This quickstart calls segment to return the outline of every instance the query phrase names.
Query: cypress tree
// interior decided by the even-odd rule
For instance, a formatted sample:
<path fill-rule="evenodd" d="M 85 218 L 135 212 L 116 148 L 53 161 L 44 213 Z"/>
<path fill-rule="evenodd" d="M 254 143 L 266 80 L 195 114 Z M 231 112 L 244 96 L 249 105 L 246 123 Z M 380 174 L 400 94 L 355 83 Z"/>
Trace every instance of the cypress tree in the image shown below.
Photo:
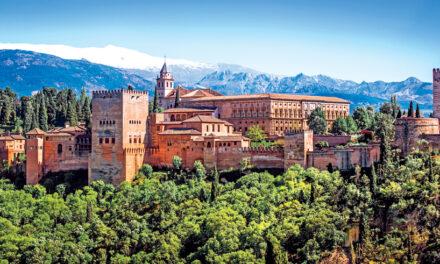
<path fill-rule="evenodd" d="M 78 103 L 78 119 L 82 121 L 85 121 L 85 116 L 84 109 L 86 101 L 87 96 L 85 88 L 82 88 L 79 102 Z"/>
<path fill-rule="evenodd" d="M 397 118 L 401 118 L 402 117 L 402 113 L 400 109 L 399 110 L 397 114 Z"/>
<path fill-rule="evenodd" d="M 413 103 L 411 100 L 410 103 L 408 111 L 408 117 L 414 117 L 414 114 Z"/>
<path fill-rule="evenodd" d="M 179 107 L 180 97 L 180 89 L 178 88 L 176 89 L 175 100 L 174 107 L 177 108 Z"/>
<path fill-rule="evenodd" d="M 213 202 L 214 202 L 217 196 L 218 192 L 219 177 L 217 169 L 215 167 L 213 174 L 213 178 L 211 192 L 211 197 L 210 201 Z"/>
<path fill-rule="evenodd" d="M 78 122 L 76 110 L 76 104 L 74 102 L 70 102 L 68 106 L 67 116 L 67 120 L 71 126 L 76 126 Z"/>
<path fill-rule="evenodd" d="M 416 118 L 421 118 L 420 108 L 418 102 L 416 106 L 416 110 L 415 114 Z"/>
<path fill-rule="evenodd" d="M 77 102 L 74 94 L 72 89 L 68 89 L 67 94 L 67 112 L 66 114 L 67 120 L 71 126 L 75 126 L 78 124 L 77 107 Z"/>
<path fill-rule="evenodd" d="M 26 132 L 30 131 L 33 127 L 33 117 L 34 113 L 32 104 L 30 100 L 28 99 L 29 100 L 25 101 L 23 112 L 24 130 Z"/>
<path fill-rule="evenodd" d="M 45 95 L 41 94 L 39 106 L 38 116 L 39 126 L 42 130 L 47 131 L 48 129 L 48 118 L 46 105 L 44 96 Z"/>
<path fill-rule="evenodd" d="M 155 88 L 155 91 L 153 103 L 153 108 L 152 112 L 155 113 L 159 112 L 158 111 L 158 99 L 157 88 Z"/>
<path fill-rule="evenodd" d="M 83 111 L 83 119 L 86 124 L 86 126 L 89 126 L 91 117 L 90 99 L 87 95 L 84 102 L 82 113 Z"/>
<path fill-rule="evenodd" d="M 266 241 L 267 246 L 266 248 L 265 259 L 265 263 L 268 264 L 275 264 L 276 262 L 276 258 L 274 250 L 273 244 L 268 238 Z"/>

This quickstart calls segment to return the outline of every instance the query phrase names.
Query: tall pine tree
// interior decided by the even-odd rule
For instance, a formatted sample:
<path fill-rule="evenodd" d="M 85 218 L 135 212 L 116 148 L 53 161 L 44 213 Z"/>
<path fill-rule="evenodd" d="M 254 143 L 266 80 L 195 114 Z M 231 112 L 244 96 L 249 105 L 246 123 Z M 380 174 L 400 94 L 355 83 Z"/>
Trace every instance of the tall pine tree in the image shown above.
<path fill-rule="evenodd" d="M 70 126 L 75 126 L 78 124 L 77 109 L 77 102 L 74 93 L 72 89 L 68 89 L 67 96 L 67 112 L 66 116 L 68 123 L 69 121 Z"/>
<path fill-rule="evenodd" d="M 177 108 L 179 107 L 180 99 L 180 89 L 178 88 L 176 89 L 175 100 L 174 107 Z"/>
<path fill-rule="evenodd" d="M 415 116 L 417 118 L 421 118 L 420 108 L 418 103 L 417 102 Z"/>
<path fill-rule="evenodd" d="M 410 103 L 408 111 L 408 117 L 414 117 L 414 112 L 413 103 L 411 100 Z"/>
<path fill-rule="evenodd" d="M 152 112 L 155 113 L 159 112 L 158 111 L 158 97 L 157 88 L 155 88 L 154 98 L 153 103 L 153 108 Z"/>
<path fill-rule="evenodd" d="M 40 130 L 41 129 L 47 132 L 48 128 L 48 118 L 47 111 L 44 94 L 42 93 L 41 93 L 39 105 L 38 118 Z"/>

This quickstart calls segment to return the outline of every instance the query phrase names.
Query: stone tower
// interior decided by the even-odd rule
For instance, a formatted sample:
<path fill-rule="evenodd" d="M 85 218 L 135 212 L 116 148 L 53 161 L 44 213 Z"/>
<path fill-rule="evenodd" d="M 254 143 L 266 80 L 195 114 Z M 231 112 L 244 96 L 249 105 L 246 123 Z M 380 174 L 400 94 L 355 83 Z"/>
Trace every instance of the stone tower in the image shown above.
<path fill-rule="evenodd" d="M 143 163 L 145 150 L 148 113 L 148 94 L 144 92 L 132 90 L 115 90 L 111 91 L 97 91 L 93 92 L 92 101 L 92 148 L 89 163 L 89 182 L 96 180 L 100 180 L 117 185 L 124 181 L 131 181 Z"/>
<path fill-rule="evenodd" d="M 305 130 L 298 132 L 294 132 L 286 134 L 284 138 L 284 167 L 286 170 L 290 167 L 295 164 L 299 164 L 303 167 L 307 167 L 307 154 L 309 151 L 313 151 L 313 130 Z"/>
<path fill-rule="evenodd" d="M 38 129 L 34 129 L 26 134 L 27 137 L 25 145 L 26 153 L 26 184 L 33 185 L 38 184 L 43 176 L 43 145 L 45 132 Z"/>
<path fill-rule="evenodd" d="M 158 94 L 159 103 L 158 101 L 159 106 L 165 108 L 165 102 L 163 99 L 173 91 L 174 87 L 174 80 L 172 74 L 167 69 L 167 65 L 165 61 L 164 63 L 161 70 L 159 75 L 156 80 L 156 90 Z"/>
<path fill-rule="evenodd" d="M 435 69 L 434 67 L 433 72 L 433 109 L 434 117 L 439 118 L 440 118 L 440 70 L 439 68 Z"/>

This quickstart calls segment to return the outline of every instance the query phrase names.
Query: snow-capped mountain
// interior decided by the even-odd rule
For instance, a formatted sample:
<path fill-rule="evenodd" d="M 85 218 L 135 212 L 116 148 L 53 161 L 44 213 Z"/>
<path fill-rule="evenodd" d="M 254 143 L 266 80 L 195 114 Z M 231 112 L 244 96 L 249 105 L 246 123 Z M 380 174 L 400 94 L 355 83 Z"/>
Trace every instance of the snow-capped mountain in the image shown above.
<path fill-rule="evenodd" d="M 400 82 L 385 82 L 381 81 L 356 83 L 356 82 L 331 78 L 323 75 L 309 76 L 302 74 L 290 77 L 282 77 L 259 73 L 240 72 L 236 73 L 227 70 L 225 71 L 217 71 L 207 75 L 196 84 L 200 86 L 210 87 L 224 94 L 241 94 L 264 93 L 270 92 L 279 93 L 290 93 L 316 95 L 328 95 L 337 96 L 352 101 L 355 106 L 365 104 L 370 104 L 377 105 L 387 100 L 393 95 L 397 95 L 398 100 L 405 106 L 412 100 L 417 102 L 425 109 L 430 109 L 432 106 L 432 83 L 422 82 L 416 78 L 411 77 L 404 81 Z"/>
<path fill-rule="evenodd" d="M 40 44 L 12 43 L 0 43 L 0 50 L 24 50 L 53 55 L 68 60 L 86 60 L 93 63 L 105 65 L 127 70 L 127 71 L 138 75 L 149 80 L 153 80 L 156 76 L 163 64 L 165 59 L 164 57 L 157 57 L 138 51 L 112 45 L 108 45 L 104 47 L 89 47 L 81 48 L 64 45 Z M 211 64 L 182 59 L 166 58 L 167 65 L 172 71 L 175 78 L 180 84 L 189 85 L 198 81 L 206 75 L 215 71 L 229 70 L 233 72 L 249 72 L 256 73 L 255 70 L 238 65 L 220 63 L 216 64 Z"/>
<path fill-rule="evenodd" d="M 70 87 L 77 89 L 84 87 L 90 90 L 97 89 L 117 89 L 131 85 L 138 89 L 147 90 L 152 94 L 156 77 L 163 62 L 163 58 L 154 57 L 147 54 L 113 46 L 108 46 L 102 49 L 90 48 L 80 49 L 59 45 L 59 47 L 40 45 L 32 45 L 29 49 L 40 49 L 49 53 L 58 54 L 62 57 L 25 50 L 13 50 L 5 48 L 16 48 L 17 44 L 10 46 L 0 43 L 0 87 L 10 86 L 20 95 L 26 95 L 45 86 L 52 86 L 60 88 Z M 217 64 L 213 65 L 183 60 L 167 59 L 167 63 L 173 74 L 177 84 L 193 87 L 210 87 L 224 94 L 244 94 L 272 92 L 277 93 L 291 93 L 315 95 L 328 95 L 341 97 L 352 101 L 353 106 L 369 104 L 377 105 L 389 99 L 391 95 L 396 95 L 405 108 L 410 100 L 416 101 L 424 109 L 429 111 L 432 107 L 432 83 L 423 82 L 412 77 L 400 82 L 386 82 L 380 81 L 359 83 L 347 80 L 342 80 L 323 75 L 309 76 L 302 74 L 286 77 L 262 73 L 243 66 L 228 64 Z"/>
<path fill-rule="evenodd" d="M 155 57 L 145 53 L 138 51 L 112 45 L 108 45 L 104 47 L 91 47 L 81 48 L 64 45 L 12 43 L 0 43 L 0 49 L 21 50 L 26 50 L 53 55 L 64 59 L 77 60 L 85 59 L 93 63 L 101 64 L 118 68 L 126 69 L 147 70 L 155 70 L 160 69 L 164 62 L 164 57 Z M 167 65 L 184 67 L 189 69 L 206 68 L 216 69 L 216 65 L 211 65 L 204 63 L 181 59 L 166 58 Z"/>

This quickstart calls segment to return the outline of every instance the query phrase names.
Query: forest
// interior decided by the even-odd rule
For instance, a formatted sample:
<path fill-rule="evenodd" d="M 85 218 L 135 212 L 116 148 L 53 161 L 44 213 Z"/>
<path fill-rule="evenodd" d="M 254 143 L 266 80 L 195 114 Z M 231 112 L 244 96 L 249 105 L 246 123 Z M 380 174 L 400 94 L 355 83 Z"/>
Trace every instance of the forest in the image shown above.
<path fill-rule="evenodd" d="M 385 162 L 368 172 L 357 168 L 352 176 L 344 176 L 337 172 L 319 171 L 313 168 L 304 169 L 296 165 L 284 173 L 273 175 L 268 172 L 257 172 L 244 168 L 240 172 L 240 177 L 233 179 L 223 176 L 216 171 L 207 171 L 199 161 L 193 171 L 183 171 L 180 158 L 175 157 L 172 169 L 165 171 L 155 171 L 148 165 L 144 165 L 133 183 L 124 183 L 118 187 L 98 181 L 69 193 L 64 184 L 59 184 L 53 192 L 49 192 L 41 185 L 29 186 L 19 189 L 4 179 L 0 181 L 0 258 L 3 263 L 347 263 L 424 263 L 440 263 L 440 229 L 439 190 L 440 160 L 424 152 L 417 152 L 403 159 L 391 152 Z"/>
<path fill-rule="evenodd" d="M 43 180 L 42 185 L 24 186 L 13 184 L 11 171 L 3 169 L 0 174 L 0 263 L 323 263 L 440 263 L 440 157 L 423 149 L 417 150 L 407 157 L 401 157 L 398 149 L 394 149 L 391 143 L 394 137 L 393 121 L 403 113 L 393 98 L 376 112 L 371 107 L 359 107 L 351 116 L 339 119 L 330 132 L 351 134 L 362 129 L 372 130 L 381 142 L 381 161 L 370 169 L 354 168 L 351 172 L 321 171 L 313 168 L 305 169 L 296 165 L 284 172 L 269 171 L 256 171 L 251 164 L 245 164 L 235 171 L 208 170 L 197 160 L 192 171 L 182 168 L 182 160 L 177 156 L 173 158 L 173 166 L 165 170 L 158 170 L 145 163 L 132 183 L 124 183 L 117 187 L 98 180 L 87 186 L 82 174 L 69 173 Z M 59 90 L 47 87 L 31 96 L 19 98 L 9 89 L 0 90 L 0 124 L 4 130 L 24 132 L 36 127 L 46 130 L 68 122 L 73 125 L 83 122 L 90 124 L 90 99 L 83 90 L 79 97 L 71 89 Z M 327 126 L 321 110 L 317 109 L 307 120 L 315 132 L 327 133 Z M 266 143 L 265 138 L 258 129 L 252 129 L 251 136 L 261 143 Z M 411 106 L 407 115 L 421 115 Z"/>
<path fill-rule="evenodd" d="M 11 88 L 7 87 L 0 90 L 0 132 L 8 131 L 15 133 L 25 133 L 34 128 L 39 128 L 46 131 L 55 127 L 61 127 L 67 124 L 74 126 L 80 123 L 87 125 L 90 123 L 91 111 L 91 100 L 84 88 L 78 96 L 73 89 L 65 89 L 59 90 L 55 88 L 46 87 L 30 96 L 25 96 L 18 98 Z"/>

